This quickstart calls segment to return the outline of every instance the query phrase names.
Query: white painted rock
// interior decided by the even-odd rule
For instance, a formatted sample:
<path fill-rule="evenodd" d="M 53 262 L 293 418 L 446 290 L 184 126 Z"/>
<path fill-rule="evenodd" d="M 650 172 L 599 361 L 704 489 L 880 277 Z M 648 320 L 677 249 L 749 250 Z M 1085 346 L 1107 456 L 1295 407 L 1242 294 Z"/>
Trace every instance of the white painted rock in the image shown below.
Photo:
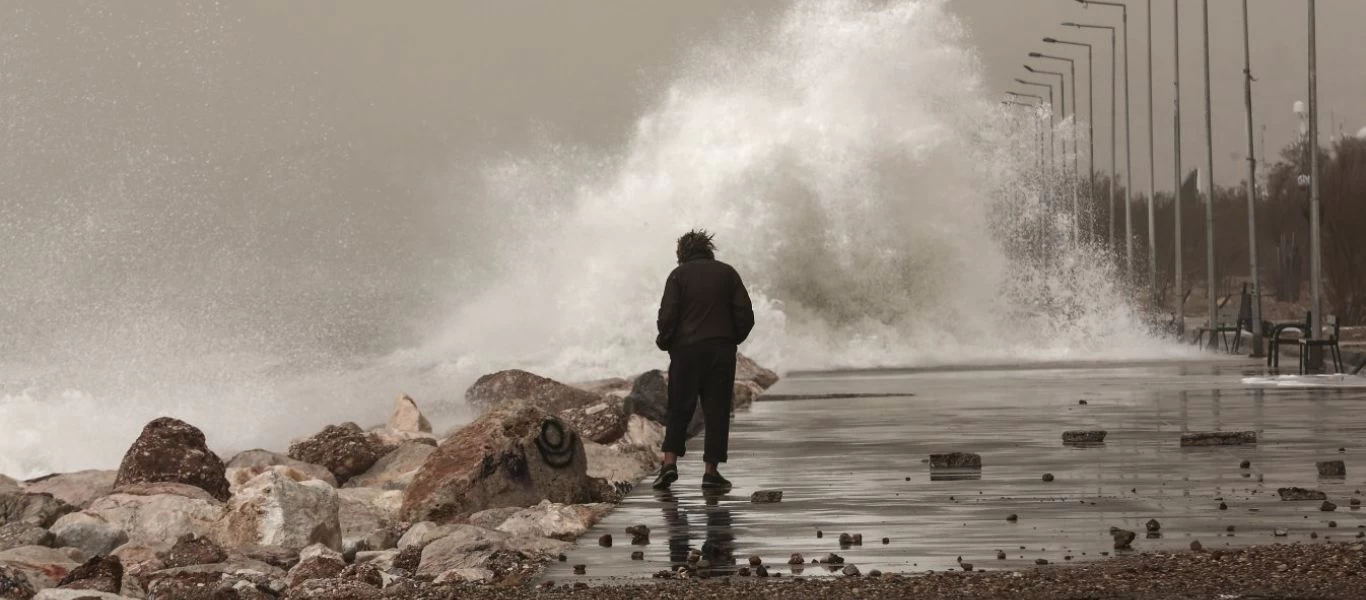
<path fill-rule="evenodd" d="M 416 441 L 406 441 L 380 459 L 364 473 L 348 480 L 344 487 L 349 488 L 363 487 L 390 490 L 403 490 L 407 488 L 429 456 L 436 450 L 435 446 Z"/>
<path fill-rule="evenodd" d="M 100 556 L 109 555 L 114 550 L 128 541 L 128 535 L 122 528 L 108 522 L 104 517 L 84 512 L 78 512 L 66 515 L 59 519 L 50 529 L 56 538 L 58 547 L 74 547 L 79 549 L 87 556 Z"/>
<path fill-rule="evenodd" d="M 212 538 L 225 511 L 223 504 L 211 499 L 194 498 L 173 494 L 140 495 L 116 493 L 96 500 L 82 512 L 103 518 L 106 522 L 122 530 L 127 534 L 129 542 L 158 542 L 177 539 L 186 533 Z"/>
<path fill-rule="evenodd" d="M 324 482 L 314 479 L 298 481 L 278 471 L 267 471 L 243 485 L 229 503 L 220 534 L 225 546 L 238 546 L 255 544 L 296 549 L 319 543 L 335 549 L 340 549 L 342 541 L 337 490 Z"/>
<path fill-rule="evenodd" d="M 396 399 L 393 410 L 388 420 L 386 428 L 393 431 L 413 433 L 432 433 L 432 427 L 430 423 L 418 408 L 414 400 L 406 394 Z"/>
<path fill-rule="evenodd" d="M 573 540 L 584 533 L 612 508 L 612 504 L 589 504 L 585 505 L 552 503 L 548 501 L 543 501 L 536 506 L 519 511 L 507 519 L 498 527 L 499 531 L 515 536 L 524 536 Z"/>

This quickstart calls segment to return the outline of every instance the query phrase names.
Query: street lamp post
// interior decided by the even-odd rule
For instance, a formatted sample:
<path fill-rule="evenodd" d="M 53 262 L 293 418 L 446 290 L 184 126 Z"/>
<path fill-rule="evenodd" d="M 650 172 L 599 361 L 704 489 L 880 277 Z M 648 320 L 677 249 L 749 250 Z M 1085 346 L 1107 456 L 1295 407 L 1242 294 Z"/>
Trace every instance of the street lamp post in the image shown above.
<path fill-rule="evenodd" d="M 1029 65 L 1024 65 L 1024 68 L 1031 73 L 1054 76 L 1058 77 L 1059 85 L 1058 98 L 1059 110 L 1057 111 L 1061 116 L 1065 121 L 1067 111 L 1065 76 L 1062 72 L 1037 69 Z M 1066 139 L 1064 138 L 1059 142 L 1059 146 L 1065 161 L 1066 151 Z M 1055 128 L 1057 123 L 1052 123 Z"/>
<path fill-rule="evenodd" d="M 1316 340 L 1322 339 L 1324 317 L 1320 288 L 1322 276 L 1321 271 L 1321 215 L 1318 158 L 1318 116 L 1316 46 L 1316 0 L 1308 0 L 1308 114 L 1309 126 L 1308 147 L 1310 154 L 1311 252 L 1311 309 L 1310 338 Z M 1320 358 L 1311 354 L 1310 361 L 1311 366 L 1317 366 Z"/>
<path fill-rule="evenodd" d="M 1180 49 L 1179 8 L 1177 0 L 1173 0 L 1174 79 L 1173 150 L 1175 184 L 1174 191 L 1174 257 L 1175 301 L 1176 306 L 1175 323 L 1178 334 L 1184 333 L 1185 327 L 1183 281 L 1181 199 L 1182 183 L 1180 96 Z"/>
<path fill-rule="evenodd" d="M 1072 194 L 1073 241 L 1079 240 L 1079 225 L 1080 219 L 1078 193 L 1079 173 L 1078 163 L 1079 147 L 1079 142 L 1077 130 L 1077 114 L 1076 91 L 1077 86 L 1074 60 L 1070 58 L 1043 54 L 1036 52 L 1030 52 L 1030 57 L 1065 61 L 1069 63 L 1072 82 L 1071 102 L 1073 121 L 1072 127 L 1073 137 L 1072 165 L 1073 167 L 1071 188 Z M 1045 38 L 1044 41 L 1048 41 L 1053 38 Z"/>
<path fill-rule="evenodd" d="M 1205 184 L 1206 188 L 1206 201 L 1205 205 L 1206 221 L 1207 319 L 1207 329 L 1212 333 L 1219 324 L 1217 319 L 1216 284 L 1214 237 L 1214 213 L 1215 189 L 1213 167 L 1212 110 L 1210 63 L 1209 8 L 1208 0 L 1202 0 L 1204 74 L 1205 82 L 1205 128 L 1207 148 L 1207 155 Z M 1217 347 L 1217 343 L 1211 344 Z"/>
<path fill-rule="evenodd" d="M 1088 145 L 1089 149 L 1088 168 L 1089 174 L 1088 201 L 1094 204 L 1095 173 L 1094 162 L 1094 96 L 1093 73 L 1093 49 L 1092 44 L 1049 38 L 1044 38 L 1045 43 L 1079 46 L 1085 47 L 1087 51 L 1088 97 Z M 1074 100 L 1074 116 L 1078 110 Z M 1075 94 L 1076 80 L 1074 75 L 1073 80 Z"/>
<path fill-rule="evenodd" d="M 1248 10 L 1248 0 L 1242 0 L 1244 51 L 1245 58 L 1244 81 L 1248 172 L 1246 186 L 1248 208 L 1249 248 L 1251 295 L 1251 324 L 1252 334 L 1251 357 L 1263 357 L 1260 292 L 1256 232 L 1256 157 L 1253 137 L 1254 133 L 1252 105 L 1252 77 L 1250 63 L 1250 44 Z"/>
<path fill-rule="evenodd" d="M 1133 283 L 1133 233 L 1131 215 L 1131 144 L 1129 74 L 1129 56 L 1127 26 L 1127 5 L 1123 3 L 1094 0 L 1077 0 L 1086 7 L 1092 4 L 1117 7 L 1121 8 L 1122 20 L 1122 36 L 1124 40 L 1124 52 L 1125 58 L 1124 69 L 1126 163 L 1124 197 L 1126 239 L 1126 275 Z M 1113 50 L 1113 38 L 1114 32 L 1112 28 L 1112 74 L 1114 73 Z M 1112 108 L 1114 90 L 1112 85 Z"/>
<path fill-rule="evenodd" d="M 1116 106 L 1116 45 L 1115 28 L 1111 26 L 1073 23 L 1066 24 L 1079 29 L 1102 29 L 1110 31 L 1112 64 L 1111 75 L 1111 137 L 1110 135 L 1111 149 L 1110 155 L 1111 163 L 1108 198 L 1109 212 L 1107 216 L 1108 226 L 1108 243 L 1111 251 L 1115 250 L 1115 225 L 1114 221 L 1115 197 L 1115 181 L 1117 173 Z M 1129 185 L 1126 180 L 1126 190 Z"/>

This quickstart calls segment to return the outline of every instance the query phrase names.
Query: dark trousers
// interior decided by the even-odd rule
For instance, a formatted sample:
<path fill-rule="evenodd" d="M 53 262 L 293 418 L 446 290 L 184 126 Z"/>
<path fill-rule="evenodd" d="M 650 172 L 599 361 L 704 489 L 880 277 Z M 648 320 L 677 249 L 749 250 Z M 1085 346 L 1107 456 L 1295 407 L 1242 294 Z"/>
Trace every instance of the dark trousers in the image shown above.
<path fill-rule="evenodd" d="M 668 388 L 669 414 L 662 450 L 684 456 L 689 425 L 697 408 L 699 396 L 705 424 L 704 462 L 721 463 L 727 460 L 728 438 L 736 365 L 736 344 L 721 340 L 699 342 L 670 352 L 670 360 Z"/>

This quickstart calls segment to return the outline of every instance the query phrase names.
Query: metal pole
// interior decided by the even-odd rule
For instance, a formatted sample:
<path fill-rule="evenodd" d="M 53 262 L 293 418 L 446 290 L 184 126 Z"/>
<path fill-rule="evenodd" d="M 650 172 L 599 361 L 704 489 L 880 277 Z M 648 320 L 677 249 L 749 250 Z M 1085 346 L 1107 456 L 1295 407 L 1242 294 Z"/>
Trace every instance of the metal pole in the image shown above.
<path fill-rule="evenodd" d="M 1207 297 L 1207 326 L 1211 332 L 1219 325 L 1217 318 L 1214 225 L 1214 212 L 1215 190 L 1213 170 L 1212 105 L 1211 94 L 1209 16 L 1208 0 L 1202 0 L 1205 95 L 1205 126 L 1207 153 L 1205 185 L 1206 241 Z"/>
<path fill-rule="evenodd" d="M 1264 355 L 1262 340 L 1261 310 L 1258 263 L 1256 220 L 1256 157 L 1254 145 L 1254 138 L 1252 92 L 1252 77 L 1250 63 L 1250 43 L 1248 9 L 1248 0 L 1242 0 L 1244 32 L 1245 75 L 1244 80 L 1248 170 L 1246 186 L 1248 209 L 1249 251 L 1251 294 L 1251 357 L 1260 357 Z"/>
<path fill-rule="evenodd" d="M 1075 65 L 1075 61 L 1068 59 L 1071 76 L 1073 84 L 1071 97 L 1073 121 L 1072 127 L 1073 139 L 1073 150 L 1072 157 L 1073 161 L 1072 194 L 1072 236 L 1074 246 L 1079 242 L 1080 220 L 1078 191 L 1079 185 L 1079 176 L 1078 157 L 1079 153 L 1078 112 L 1076 97 L 1076 90 L 1077 86 Z"/>
<path fill-rule="evenodd" d="M 1089 174 L 1088 200 L 1091 207 L 1092 215 L 1094 215 L 1095 205 L 1095 179 L 1094 146 L 1094 91 L 1093 68 L 1094 64 L 1092 46 L 1087 43 L 1088 65 L 1088 133 L 1089 156 L 1088 160 Z"/>
<path fill-rule="evenodd" d="M 1116 54 L 1117 50 L 1115 32 L 1112 27 L 1111 32 L 1112 65 L 1111 72 L 1111 93 L 1110 97 L 1111 103 L 1111 133 L 1110 137 L 1111 145 L 1111 163 L 1109 193 L 1109 245 L 1112 252 L 1117 249 L 1115 234 L 1115 193 L 1117 169 L 1116 116 L 1116 99 L 1117 65 Z"/>
<path fill-rule="evenodd" d="M 1308 0 L 1308 45 L 1309 129 L 1310 172 L 1311 224 L 1310 236 L 1311 242 L 1311 309 L 1310 338 L 1317 340 L 1322 339 L 1324 318 L 1321 294 L 1321 215 L 1318 158 L 1318 115 L 1316 49 L 1316 0 Z M 1318 355 L 1311 355 L 1311 366 L 1317 367 L 1319 362 Z"/>
<path fill-rule="evenodd" d="M 1174 104 L 1173 125 L 1174 129 L 1173 150 L 1175 182 L 1174 195 L 1174 247 L 1175 304 L 1176 308 L 1175 320 L 1178 333 L 1184 333 L 1185 328 L 1183 282 L 1181 208 L 1182 168 L 1180 155 L 1181 145 L 1180 109 L 1179 14 L 1178 0 L 1173 0 L 1174 46 Z"/>
<path fill-rule="evenodd" d="M 1135 281 L 1133 270 L 1133 230 L 1131 208 L 1132 177 L 1131 168 L 1131 140 L 1129 72 L 1129 54 L 1127 28 L 1127 6 L 1122 6 L 1122 30 L 1124 41 L 1124 52 L 1125 58 L 1124 67 L 1125 123 L 1126 153 L 1124 199 L 1126 239 L 1126 264 L 1125 275 L 1131 287 Z"/>
<path fill-rule="evenodd" d="M 1155 298 L 1156 297 L 1157 275 L 1155 222 L 1155 164 L 1153 106 L 1152 29 L 1152 0 L 1147 1 L 1147 30 L 1148 110 L 1148 121 L 1149 177 L 1150 181 L 1148 203 L 1148 236 L 1149 266 L 1150 276 L 1149 283 Z"/>

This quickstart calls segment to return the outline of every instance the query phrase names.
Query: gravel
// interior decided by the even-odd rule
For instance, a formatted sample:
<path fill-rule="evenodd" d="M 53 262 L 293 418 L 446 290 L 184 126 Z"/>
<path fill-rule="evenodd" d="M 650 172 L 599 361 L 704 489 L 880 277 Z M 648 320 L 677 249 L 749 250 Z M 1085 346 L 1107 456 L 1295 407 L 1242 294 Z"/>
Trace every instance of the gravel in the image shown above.
<path fill-rule="evenodd" d="M 451 589 L 451 597 L 478 600 L 560 599 L 611 600 L 638 598 L 669 600 L 689 598 L 706 599 L 883 599 L 916 598 L 930 600 L 1010 598 L 1028 600 L 1064 598 L 1147 600 L 1152 599 L 1190 600 L 1229 597 L 1286 600 L 1293 598 L 1339 599 L 1361 598 L 1366 586 L 1366 545 L 1333 543 L 1255 546 L 1244 550 L 1169 554 L 1141 554 L 1064 567 L 1054 566 L 1006 571 L 933 573 L 915 576 L 850 577 L 757 579 L 735 577 L 682 580 L 651 584 L 610 585 L 578 590 L 560 587 L 547 591 L 516 587 L 463 586 Z"/>

